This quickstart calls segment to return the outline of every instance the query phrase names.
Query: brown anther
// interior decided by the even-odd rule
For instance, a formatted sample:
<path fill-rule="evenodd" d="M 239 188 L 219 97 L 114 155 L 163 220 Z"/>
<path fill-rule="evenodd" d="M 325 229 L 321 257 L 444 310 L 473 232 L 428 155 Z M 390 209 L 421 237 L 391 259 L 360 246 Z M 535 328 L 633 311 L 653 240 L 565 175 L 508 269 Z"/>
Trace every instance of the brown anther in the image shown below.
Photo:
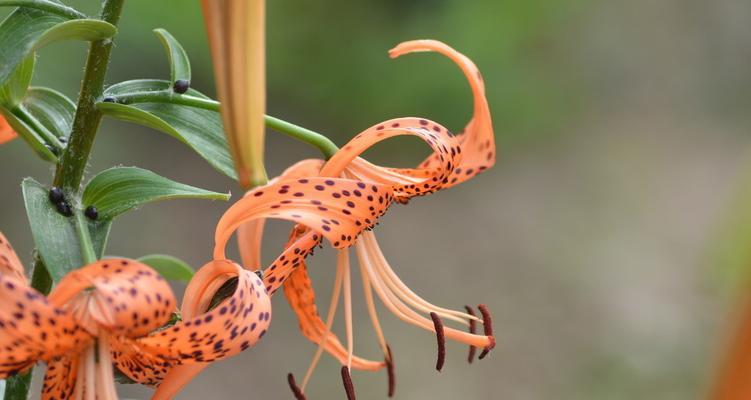
<path fill-rule="evenodd" d="M 346 366 L 342 366 L 341 370 L 341 374 L 344 387 L 348 400 L 356 400 L 355 393 L 353 383 L 350 374 L 349 368 Z"/>
<path fill-rule="evenodd" d="M 477 347 L 470 345 L 468 355 L 468 363 L 472 363 L 474 359 L 476 353 Z M 469 333 L 476 334 L 477 322 L 473 319 L 469 319 Z M 475 317 L 476 315 L 473 309 L 469 306 L 465 304 L 465 309 L 470 316 Z"/>
<path fill-rule="evenodd" d="M 482 304 L 477 306 L 481 313 L 483 318 L 484 334 L 490 338 L 491 343 L 486 347 L 482 351 L 478 358 L 483 359 L 495 346 L 495 340 L 493 336 L 492 319 L 489 311 L 486 305 Z"/>
<path fill-rule="evenodd" d="M 395 377 L 395 368 L 394 361 L 390 346 L 387 344 L 387 353 L 385 358 L 385 362 L 387 367 L 388 381 L 388 398 L 392 398 L 395 392 L 395 386 L 396 382 Z"/>
<path fill-rule="evenodd" d="M 290 388 L 295 396 L 296 400 L 306 400 L 306 397 L 302 391 L 297 385 L 294 377 L 292 373 L 289 373 L 287 377 Z"/>
<path fill-rule="evenodd" d="M 445 360 L 445 339 L 443 323 L 439 316 L 435 312 L 431 312 L 430 316 L 434 324 L 435 331 L 437 340 L 438 350 L 438 354 L 436 364 L 436 370 L 440 372 L 442 370 Z"/>

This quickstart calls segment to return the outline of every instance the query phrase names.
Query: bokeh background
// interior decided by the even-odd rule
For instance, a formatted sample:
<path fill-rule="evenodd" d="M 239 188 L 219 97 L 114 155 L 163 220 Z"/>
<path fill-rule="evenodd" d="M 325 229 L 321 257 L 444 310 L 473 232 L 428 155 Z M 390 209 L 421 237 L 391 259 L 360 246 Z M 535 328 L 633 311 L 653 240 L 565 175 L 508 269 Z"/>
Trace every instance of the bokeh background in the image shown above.
<path fill-rule="evenodd" d="M 471 113 L 470 93 L 462 76 L 450 62 L 435 55 L 413 55 L 392 62 L 385 52 L 399 41 L 416 38 L 440 38 L 471 57 L 484 73 L 500 154 L 495 168 L 460 187 L 393 209 L 376 231 L 391 265 L 414 290 L 435 303 L 453 307 L 486 302 L 494 313 L 498 346 L 488 359 L 466 366 L 465 347 L 450 343 L 445 371 L 435 372 L 435 336 L 406 325 L 380 309 L 386 334 L 395 354 L 398 378 L 397 399 L 694 399 L 704 397 L 730 329 L 751 246 L 751 134 L 751 3 L 741 0 L 592 1 L 520 0 L 305 1 L 277 0 L 268 4 L 268 65 L 270 113 L 330 135 L 340 144 L 370 125 L 395 116 L 425 116 L 459 131 Z M 138 78 L 168 78 L 168 63 L 151 29 L 165 27 L 184 44 L 193 62 L 193 86 L 213 95 L 213 77 L 197 0 L 127 0 L 107 82 Z M 297 331 L 297 322 L 281 296 L 276 297 L 271 333 L 255 348 L 231 360 L 214 364 L 180 394 L 179 399 L 291 398 L 285 376 L 290 371 L 301 377 L 315 349 Z M 214 224 L 228 204 L 186 200 L 151 205 L 120 218 L 113 229 L 108 253 L 133 257 L 156 252 L 174 254 L 198 267 L 210 257 Z M 139 126 L 106 120 L 100 129 L 88 175 L 113 165 L 136 165 L 188 184 L 241 195 L 239 189 L 173 138 Z M 49 183 L 52 171 L 19 141 L 0 147 L 0 226 L 29 264 L 33 247 L 18 184 L 25 175 Z M 85 57 L 83 43 L 55 45 L 40 52 L 34 84 L 51 86 L 75 98 Z M 267 152 L 270 174 L 317 152 L 270 131 Z M 310 399 L 344 398 L 337 363 L 325 358 L 308 389 Z M 414 140 L 386 144 L 369 154 L 378 162 L 410 166 L 427 152 Z M 364 356 L 380 357 L 359 293 L 356 298 L 356 350 Z M 334 271 L 329 250 L 310 261 L 321 304 L 326 304 Z M 385 399 L 386 374 L 354 373 L 359 399 Z M 289 226 L 273 225 L 264 249 L 267 261 L 277 253 Z M 123 385 L 122 397 L 148 398 L 149 389 Z M 93 15 L 99 2 L 79 0 L 69 3 Z"/>

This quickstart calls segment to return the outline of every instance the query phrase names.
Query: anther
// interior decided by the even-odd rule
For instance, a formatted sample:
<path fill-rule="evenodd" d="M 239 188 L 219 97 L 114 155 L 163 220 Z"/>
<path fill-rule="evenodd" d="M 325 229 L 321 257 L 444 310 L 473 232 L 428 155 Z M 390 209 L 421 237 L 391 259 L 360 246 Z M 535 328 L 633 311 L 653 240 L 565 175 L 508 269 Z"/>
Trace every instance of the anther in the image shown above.
<path fill-rule="evenodd" d="M 86 208 L 84 213 L 86 217 L 92 220 L 97 220 L 98 218 L 98 211 L 96 207 L 92 205 L 91 205 Z"/>
<path fill-rule="evenodd" d="M 492 319 L 489 311 L 486 305 L 482 304 L 477 306 L 481 313 L 483 318 L 484 334 L 490 338 L 491 342 L 488 346 L 484 348 L 478 358 L 483 359 L 495 346 L 495 340 L 493 336 Z"/>
<path fill-rule="evenodd" d="M 56 204 L 62 201 L 64 201 L 64 192 L 58 187 L 54 186 L 50 189 L 48 197 L 49 197 L 50 202 L 54 204 Z"/>
<path fill-rule="evenodd" d="M 64 200 L 61 201 L 55 204 L 57 211 L 64 216 L 69 217 L 73 215 L 72 209 L 71 208 L 69 204 Z"/>
<path fill-rule="evenodd" d="M 190 82 L 187 80 L 180 79 L 175 81 L 173 85 L 173 89 L 175 93 L 182 94 L 186 92 L 190 87 Z"/>
<path fill-rule="evenodd" d="M 445 360 L 445 339 L 443 322 L 440 318 L 435 312 L 431 312 L 430 316 L 434 324 L 435 331 L 437 340 L 438 350 L 438 354 L 436 364 L 436 370 L 440 372 L 442 370 Z"/>
<path fill-rule="evenodd" d="M 344 387 L 348 400 L 356 400 L 354 388 L 349 369 L 347 366 L 342 366 L 341 370 L 341 374 Z"/>
<path fill-rule="evenodd" d="M 468 363 L 472 363 L 474 359 L 476 353 L 477 347 L 470 345 L 468 355 Z M 469 334 L 476 334 L 476 327 L 477 321 L 473 319 L 469 319 Z M 465 304 L 465 309 L 470 316 L 475 317 L 476 315 L 473 309 L 469 306 Z"/>
<path fill-rule="evenodd" d="M 296 399 L 297 400 L 306 400 L 306 397 L 302 391 L 297 385 L 294 377 L 292 373 L 288 373 L 287 379 L 290 387 Z"/>
<path fill-rule="evenodd" d="M 394 361 L 390 346 L 387 344 L 387 352 L 385 360 L 387 368 L 388 380 L 388 397 L 390 398 L 394 396 L 395 390 L 395 386 L 396 382 L 395 377 L 395 368 Z"/>

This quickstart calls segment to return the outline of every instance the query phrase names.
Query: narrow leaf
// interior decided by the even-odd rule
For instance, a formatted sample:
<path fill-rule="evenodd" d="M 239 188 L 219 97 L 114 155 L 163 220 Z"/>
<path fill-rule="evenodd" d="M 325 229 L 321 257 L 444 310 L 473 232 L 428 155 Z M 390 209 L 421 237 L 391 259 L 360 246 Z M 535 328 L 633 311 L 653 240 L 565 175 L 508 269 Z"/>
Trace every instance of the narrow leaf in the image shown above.
<path fill-rule="evenodd" d="M 179 42 L 167 31 L 160 28 L 153 31 L 157 35 L 164 47 L 170 64 L 171 80 L 173 82 L 180 80 L 190 83 L 191 77 L 191 66 L 186 52 Z"/>
<path fill-rule="evenodd" d="M 116 167 L 101 172 L 90 181 L 83 194 L 83 207 L 93 206 L 97 208 L 101 219 L 111 219 L 144 203 L 179 198 L 195 198 L 217 200 L 228 200 L 230 195 L 210 191 L 179 183 L 160 176 L 148 170 L 134 167 Z"/>
<path fill-rule="evenodd" d="M 15 114 L 4 108 L 0 107 L 0 113 L 17 134 L 45 161 L 57 162 L 57 156 L 46 146 L 46 142 L 38 132 Z"/>
<path fill-rule="evenodd" d="M 49 188 L 44 186 L 29 177 L 22 182 L 22 190 L 28 218 L 36 247 L 50 274 L 56 283 L 67 273 L 82 266 L 83 262 L 80 252 L 80 247 L 73 218 L 64 216 L 59 213 L 49 199 Z M 110 224 L 90 224 L 89 228 L 96 253 L 101 256 Z"/>
<path fill-rule="evenodd" d="M 35 61 L 35 55 L 32 53 L 18 65 L 4 85 L 0 86 L 0 105 L 4 106 L 11 109 L 21 102 L 26 93 L 33 76 Z"/>
<path fill-rule="evenodd" d="M 68 137 L 70 133 L 75 113 L 75 104 L 64 95 L 50 88 L 38 87 L 31 87 L 23 101 L 22 106 L 43 126 L 51 132 L 57 137 Z"/>
<path fill-rule="evenodd" d="M 0 53 L 3 61 L 0 65 L 0 84 L 4 84 L 19 65 L 36 50 L 45 45 L 57 41 L 73 39 L 88 41 L 104 39 L 114 36 L 117 30 L 113 25 L 103 21 L 91 19 L 73 19 L 38 9 L 26 8 L 18 8 L 5 19 L 0 25 Z"/>
<path fill-rule="evenodd" d="M 162 275 L 165 279 L 169 280 L 187 282 L 191 279 L 194 273 L 193 269 L 185 262 L 175 257 L 168 255 L 154 254 L 141 257 L 137 260 L 153 268 Z"/>

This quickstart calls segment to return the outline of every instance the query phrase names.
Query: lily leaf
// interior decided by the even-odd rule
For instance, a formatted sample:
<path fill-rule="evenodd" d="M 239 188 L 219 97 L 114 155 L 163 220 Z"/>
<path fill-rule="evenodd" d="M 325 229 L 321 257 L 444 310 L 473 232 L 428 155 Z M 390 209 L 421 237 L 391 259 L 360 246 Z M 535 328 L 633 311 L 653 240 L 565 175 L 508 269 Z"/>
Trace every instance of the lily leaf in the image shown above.
<path fill-rule="evenodd" d="M 20 64 L 36 50 L 48 44 L 58 41 L 74 39 L 78 40 L 91 41 L 109 38 L 115 35 L 117 31 L 116 27 L 104 21 L 92 19 L 76 19 L 35 8 L 27 8 L 23 7 L 15 10 L 0 24 L 0 53 L 3 61 L 0 65 L 0 84 L 4 84 Z"/>
<path fill-rule="evenodd" d="M 138 261 L 150 266 L 162 275 L 165 279 L 169 280 L 187 282 L 191 279 L 194 273 L 193 269 L 185 262 L 173 256 L 160 254 L 153 254 L 139 258 Z"/>
<path fill-rule="evenodd" d="M 33 76 L 35 61 L 35 55 L 33 53 L 21 62 L 12 73 L 8 80 L 4 85 L 0 86 L 0 103 L 6 107 L 11 109 L 21 102 L 25 95 Z"/>
<path fill-rule="evenodd" d="M 230 195 L 210 191 L 179 183 L 160 176 L 148 170 L 135 167 L 116 167 L 104 171 L 95 176 L 85 188 L 82 200 L 84 207 L 93 206 L 97 208 L 100 219 L 107 220 L 111 219 L 145 203 L 178 198 L 195 198 L 217 200 L 228 200 Z"/>
<path fill-rule="evenodd" d="M 187 54 L 184 49 L 176 39 L 167 31 L 161 28 L 153 30 L 162 43 L 166 51 L 170 66 L 171 80 L 173 82 L 180 80 L 186 81 L 189 85 L 191 78 L 191 66 Z"/>
<path fill-rule="evenodd" d="M 23 101 L 22 106 L 45 128 L 54 134 L 57 138 L 68 137 L 70 133 L 75 113 L 76 106 L 71 100 L 64 95 L 50 88 L 38 87 L 31 87 Z"/>
<path fill-rule="evenodd" d="M 41 257 L 54 281 L 57 282 L 69 272 L 82 266 L 83 262 L 80 252 L 80 247 L 75 225 L 74 218 L 61 215 L 49 199 L 49 188 L 44 186 L 29 177 L 22 182 L 22 190 L 28 218 L 35 243 Z M 89 230 L 96 255 L 101 256 L 109 229 L 109 223 L 89 223 Z"/>
<path fill-rule="evenodd" d="M 237 179 L 233 163 L 223 131 L 223 127 L 219 113 L 215 111 L 166 102 L 135 102 L 126 105 L 113 102 L 99 102 L 96 107 L 105 114 L 112 117 L 146 126 L 168 134 L 186 144 L 203 158 L 213 167 L 230 178 Z M 104 98 L 112 98 L 136 96 L 153 92 L 166 91 L 171 92 L 171 82 L 162 80 L 136 80 L 113 85 L 105 91 Z M 209 98 L 199 92 L 189 89 L 185 94 L 202 98 Z"/>
<path fill-rule="evenodd" d="M 2 107 L 0 107 L 0 115 L 2 115 L 11 127 L 44 161 L 57 162 L 57 157 L 47 146 L 45 139 L 32 127 L 18 115 L 18 108 L 15 113 Z"/>

